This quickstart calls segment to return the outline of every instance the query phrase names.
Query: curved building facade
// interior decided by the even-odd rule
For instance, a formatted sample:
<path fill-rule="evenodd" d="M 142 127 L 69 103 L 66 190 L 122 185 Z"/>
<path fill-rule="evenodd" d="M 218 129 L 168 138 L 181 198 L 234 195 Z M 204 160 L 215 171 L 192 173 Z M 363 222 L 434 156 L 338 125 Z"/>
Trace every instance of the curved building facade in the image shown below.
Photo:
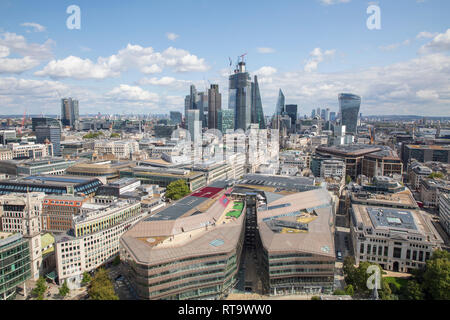
<path fill-rule="evenodd" d="M 357 122 L 360 109 L 361 97 L 353 94 L 342 93 L 338 95 L 340 109 L 341 119 L 341 123 L 346 126 L 346 132 L 355 134 L 356 136 L 357 130 Z"/>

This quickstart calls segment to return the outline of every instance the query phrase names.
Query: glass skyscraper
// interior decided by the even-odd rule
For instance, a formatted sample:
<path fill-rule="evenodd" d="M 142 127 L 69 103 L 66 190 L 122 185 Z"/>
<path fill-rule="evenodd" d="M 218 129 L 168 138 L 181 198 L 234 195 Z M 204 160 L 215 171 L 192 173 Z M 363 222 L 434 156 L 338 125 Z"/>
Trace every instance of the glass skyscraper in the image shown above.
<path fill-rule="evenodd" d="M 245 71 L 245 62 L 241 61 L 238 65 L 234 72 L 229 78 L 229 109 L 233 110 L 235 115 L 235 130 L 239 129 L 246 130 L 249 126 L 251 122 L 251 110 L 252 90 L 252 86 L 251 79 L 248 72 Z"/>
<path fill-rule="evenodd" d="M 252 84 L 252 101 L 251 110 L 252 114 L 251 115 L 251 121 L 252 123 L 259 124 L 259 129 L 265 129 L 266 127 L 263 110 L 258 81 L 256 74 L 254 77 L 254 81 Z"/>
<path fill-rule="evenodd" d="M 53 152 L 54 156 L 61 156 L 61 129 L 59 126 L 49 125 L 40 125 L 35 128 L 36 136 L 36 142 L 44 144 L 45 143 L 47 139 L 53 146 Z"/>
<path fill-rule="evenodd" d="M 218 111 L 221 110 L 221 95 L 219 92 L 219 88 L 218 84 L 211 84 L 211 86 L 209 90 L 208 91 L 208 128 L 211 129 L 218 129 L 218 122 L 217 118 L 218 114 Z"/>
<path fill-rule="evenodd" d="M 285 105 L 286 113 L 291 119 L 291 125 L 295 126 L 297 117 L 298 106 L 294 104 L 290 104 L 290 105 Z"/>
<path fill-rule="evenodd" d="M 285 97 L 281 89 L 280 88 L 276 108 L 276 115 L 283 115 L 283 114 L 285 111 Z"/>
<path fill-rule="evenodd" d="M 217 119 L 218 123 L 218 127 L 217 129 L 221 131 L 224 135 L 226 133 L 228 129 L 233 130 L 234 130 L 235 126 L 234 125 L 234 114 L 233 110 L 227 109 L 229 110 L 225 109 L 223 110 L 219 110 Z"/>
<path fill-rule="evenodd" d="M 69 126 L 72 128 L 76 128 L 76 125 L 79 121 L 79 101 L 71 98 L 64 98 L 62 99 L 61 100 L 61 121 L 64 126 Z"/>
<path fill-rule="evenodd" d="M 357 131 L 357 126 L 359 111 L 360 109 L 361 99 L 358 95 L 343 93 L 338 96 L 339 101 L 341 124 L 346 126 L 346 130 L 348 133 L 352 133 L 356 135 Z"/>

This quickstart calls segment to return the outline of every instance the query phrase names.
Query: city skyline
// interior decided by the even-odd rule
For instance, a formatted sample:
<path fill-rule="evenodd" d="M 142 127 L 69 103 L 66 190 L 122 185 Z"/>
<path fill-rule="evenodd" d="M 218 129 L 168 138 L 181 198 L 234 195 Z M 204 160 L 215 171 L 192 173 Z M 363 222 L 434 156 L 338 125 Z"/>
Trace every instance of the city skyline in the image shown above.
<path fill-rule="evenodd" d="M 151 114 L 183 111 L 185 95 L 192 83 L 203 92 L 209 87 L 208 82 L 218 84 L 222 92 L 228 92 L 228 78 L 239 54 L 248 53 L 245 59 L 249 73 L 258 77 L 264 115 L 274 114 L 279 88 L 286 94 L 286 104 L 297 104 L 299 114 L 308 114 L 317 107 L 338 111 L 337 95 L 342 92 L 351 92 L 362 97 L 361 113 L 368 115 L 398 114 L 445 116 L 449 114 L 450 31 L 446 14 L 449 3 L 444 1 L 420 1 L 406 0 L 380 4 L 382 15 L 381 30 L 369 30 L 366 25 L 368 2 L 354 0 L 345 2 L 314 0 L 302 3 L 287 1 L 277 4 L 265 1 L 258 7 L 239 3 L 241 10 L 233 10 L 238 1 L 225 4 L 202 1 L 186 2 L 175 1 L 153 4 L 138 2 L 126 7 L 99 2 L 94 5 L 84 1 L 78 3 L 81 10 L 81 30 L 71 30 L 66 27 L 68 1 L 57 5 L 47 3 L 32 4 L 20 1 L 2 3 L 0 36 L 0 114 L 58 114 L 60 98 L 71 96 L 80 101 L 80 114 L 101 112 L 111 114 L 120 113 Z M 204 22 L 204 27 L 192 25 L 179 17 L 189 12 L 195 20 Z M 232 26 L 234 20 L 241 21 L 241 27 L 247 30 L 242 37 Z M 228 94 L 223 94 L 222 105 L 228 106 Z M 270 22 L 271 15 L 283 17 Z M 211 12 L 212 17 L 201 15 L 204 11 Z M 149 19 L 140 19 L 144 13 L 149 15 Z"/>

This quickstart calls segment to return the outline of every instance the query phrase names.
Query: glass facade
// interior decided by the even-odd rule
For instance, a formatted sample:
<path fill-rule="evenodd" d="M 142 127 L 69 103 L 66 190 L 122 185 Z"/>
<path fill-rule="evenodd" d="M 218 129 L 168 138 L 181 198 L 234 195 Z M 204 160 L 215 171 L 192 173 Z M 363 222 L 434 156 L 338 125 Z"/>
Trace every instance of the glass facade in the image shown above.
<path fill-rule="evenodd" d="M 252 83 L 248 72 L 245 72 L 245 63 L 241 62 L 239 64 L 239 70 L 235 70 L 237 72 L 229 77 L 229 109 L 234 110 L 235 116 L 235 129 L 241 129 L 245 131 L 249 126 L 251 122 Z"/>
<path fill-rule="evenodd" d="M 254 81 L 252 84 L 252 101 L 251 112 L 252 110 L 251 122 L 254 123 L 259 124 L 259 128 L 262 129 L 266 129 L 266 127 L 263 110 L 258 81 L 256 76 L 254 77 Z"/>
<path fill-rule="evenodd" d="M 359 113 L 361 101 L 360 97 L 356 95 L 342 93 L 344 94 L 339 94 L 339 102 L 341 118 L 341 123 L 346 126 L 346 132 L 355 134 L 356 136 L 357 130 L 357 124 Z"/>
<path fill-rule="evenodd" d="M 219 110 L 218 113 L 218 130 L 219 130 L 224 134 L 229 130 L 233 130 L 234 132 L 234 114 L 233 110 Z"/>
<path fill-rule="evenodd" d="M 15 234 L 4 239 L 0 239 L 0 300 L 13 299 L 16 291 L 16 287 L 26 281 L 31 277 L 31 266 L 29 244 L 27 240 L 23 239 L 20 234 Z"/>
<path fill-rule="evenodd" d="M 279 91 L 279 96 L 277 101 L 276 110 L 276 115 L 282 115 L 285 111 L 285 97 L 281 89 Z"/>

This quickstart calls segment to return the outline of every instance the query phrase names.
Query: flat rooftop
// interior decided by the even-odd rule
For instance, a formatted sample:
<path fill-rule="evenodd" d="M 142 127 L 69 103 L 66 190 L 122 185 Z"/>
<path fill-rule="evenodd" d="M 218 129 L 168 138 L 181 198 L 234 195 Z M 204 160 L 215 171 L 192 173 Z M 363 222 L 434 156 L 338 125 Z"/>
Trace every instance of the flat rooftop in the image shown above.
<path fill-rule="evenodd" d="M 409 210 L 401 210 L 393 208 L 384 208 L 370 207 L 366 207 L 367 212 L 375 228 L 383 227 L 394 228 L 406 229 L 411 230 L 418 230 L 412 214 Z"/>

